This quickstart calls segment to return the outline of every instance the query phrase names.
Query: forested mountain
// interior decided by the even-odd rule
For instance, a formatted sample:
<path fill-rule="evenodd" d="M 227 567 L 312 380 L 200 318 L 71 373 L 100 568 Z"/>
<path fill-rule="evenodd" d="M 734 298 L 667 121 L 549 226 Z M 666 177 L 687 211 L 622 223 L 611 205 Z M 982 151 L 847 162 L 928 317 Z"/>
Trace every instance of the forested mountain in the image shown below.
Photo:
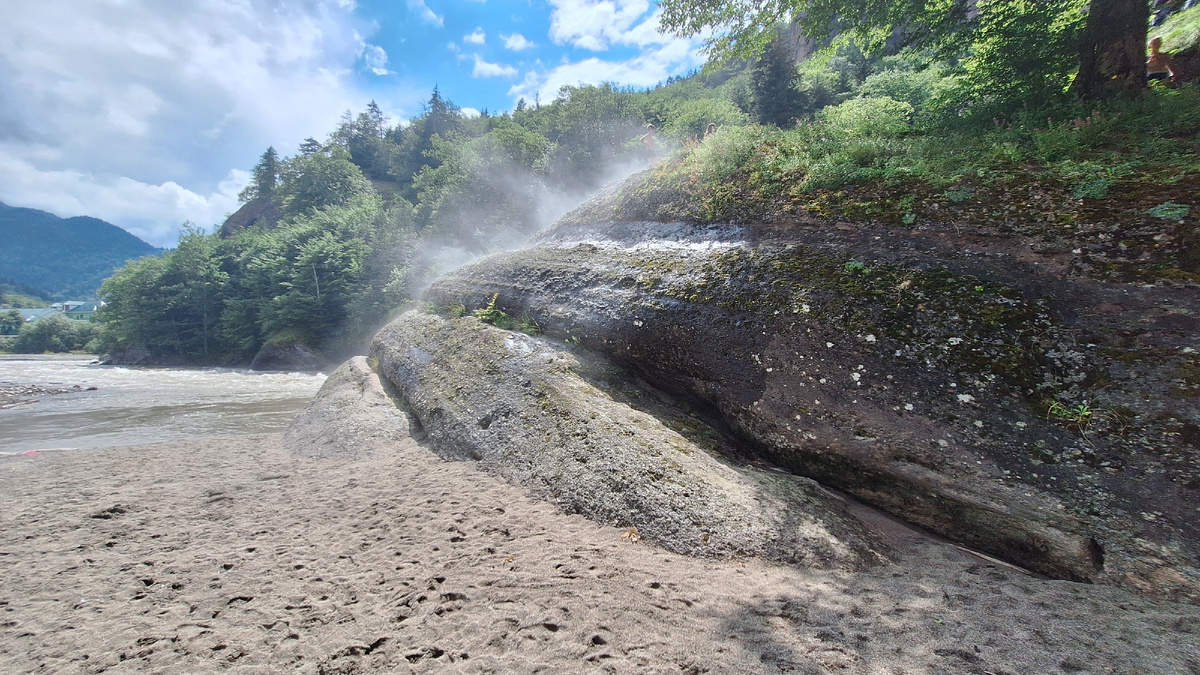
<path fill-rule="evenodd" d="M 125 230 L 99 219 L 84 216 L 62 219 L 50 213 L 34 209 L 13 207 L 0 203 L 0 277 L 41 290 L 54 299 L 81 299 L 94 296 L 103 280 L 128 261 L 162 252 Z"/>
<path fill-rule="evenodd" d="M 873 17 L 858 31 L 797 37 L 804 26 L 758 22 L 746 44 L 764 47 L 753 54 L 726 50 L 724 65 L 644 91 L 602 86 L 564 87 L 551 102 L 521 100 L 510 113 L 467 116 L 435 88 L 422 114 L 401 124 L 388 120 L 374 103 L 356 116 L 349 111 L 323 142 L 309 137 L 290 158 L 269 148 L 261 155 L 239 209 L 216 234 L 187 229 L 175 251 L 129 264 L 103 286 L 105 339 L 112 349 L 138 347 L 171 357 L 206 362 L 246 362 L 265 344 L 302 343 L 328 353 L 354 349 L 439 274 L 470 259 L 519 245 L 598 187 L 647 167 L 664 208 L 678 208 L 680 194 L 694 195 L 686 211 L 650 215 L 687 220 L 833 218 L 883 219 L 904 226 L 974 208 L 976 195 L 991 191 L 994 208 L 975 209 L 1001 229 L 1045 220 L 1045 198 L 1059 210 L 1109 208 L 1131 223 L 1177 222 L 1192 208 L 1200 92 L 1177 81 L 1147 87 L 1074 89 L 1088 18 L 1074 0 L 1046 4 L 997 0 L 965 25 L 939 26 L 933 33 L 907 35 L 917 24 L 884 29 L 894 15 Z M 1181 274 L 1200 273 L 1186 249 L 1126 243 L 1120 250 L 1175 256 L 1163 263 Z M 696 23 L 679 19 L 690 2 L 668 2 L 680 33 L 721 25 L 724 15 L 695 14 Z M 1157 32 L 1195 23 L 1200 7 L 1175 16 Z"/>

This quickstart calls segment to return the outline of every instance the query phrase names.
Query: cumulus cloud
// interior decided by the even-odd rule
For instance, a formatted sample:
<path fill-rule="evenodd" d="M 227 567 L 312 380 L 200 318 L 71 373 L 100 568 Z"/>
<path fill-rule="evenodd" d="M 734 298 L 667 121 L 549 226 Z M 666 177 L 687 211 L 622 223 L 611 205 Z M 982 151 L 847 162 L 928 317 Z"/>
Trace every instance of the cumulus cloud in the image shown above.
<path fill-rule="evenodd" d="M 505 48 L 514 51 L 521 51 L 535 47 L 536 45 L 528 40 L 521 33 L 514 33 L 511 35 L 506 35 L 502 34 L 499 36 L 503 39 Z"/>
<path fill-rule="evenodd" d="M 514 33 L 510 35 L 500 35 L 503 39 L 505 48 L 514 51 L 522 51 L 535 48 L 537 44 L 529 40 L 523 35 L 519 33 Z"/>
<path fill-rule="evenodd" d="M 641 52 L 630 59 L 612 60 L 592 57 L 577 61 L 567 60 L 552 69 L 528 71 L 521 81 L 510 88 L 508 94 L 514 98 L 533 98 L 536 93 L 543 100 L 554 100 L 561 87 L 609 82 L 638 87 L 652 86 L 670 77 L 680 75 L 703 65 L 704 60 L 699 49 L 702 41 L 699 37 L 685 39 L 665 37 L 657 33 L 658 12 L 647 17 L 637 16 L 629 19 L 636 5 L 645 5 L 637 2 L 611 3 L 593 3 L 588 0 L 551 0 L 558 6 L 567 6 L 568 14 L 585 5 L 608 5 L 609 16 L 623 16 L 622 20 L 606 26 L 596 23 L 575 22 L 577 41 L 595 45 L 622 44 L 641 46 Z M 558 21 L 560 9 L 556 9 L 551 22 Z M 572 22 L 565 20 L 560 24 L 565 27 Z M 627 13 L 620 15 L 624 6 Z"/>
<path fill-rule="evenodd" d="M 480 56 L 477 53 L 474 57 L 474 68 L 472 72 L 472 77 L 477 78 L 504 77 L 512 77 L 516 76 L 518 71 L 512 65 L 490 63 L 486 61 Z"/>
<path fill-rule="evenodd" d="M 486 41 L 486 35 L 482 29 L 477 27 L 474 32 L 463 37 L 463 42 L 479 45 L 484 45 Z"/>
<path fill-rule="evenodd" d="M 409 9 L 415 11 L 422 21 L 441 27 L 444 25 L 444 18 L 436 14 L 426 5 L 425 0 L 407 0 L 407 5 Z"/>
<path fill-rule="evenodd" d="M 238 207 L 237 195 L 250 181 L 249 171 L 232 169 L 207 193 L 196 192 L 171 181 L 154 184 L 116 175 L 97 175 L 72 169 L 46 170 L 0 146 L 0 176 L 4 177 L 6 188 L 20 194 L 20 205 L 45 210 L 61 215 L 89 215 L 120 224 L 137 236 L 157 246 L 170 247 L 175 243 L 180 225 L 187 221 L 203 226 L 217 224 Z"/>
<path fill-rule="evenodd" d="M 552 11 L 550 37 L 557 44 L 566 44 L 591 51 L 605 51 L 614 44 L 644 47 L 648 45 L 668 43 L 671 39 L 658 33 L 658 12 L 645 16 L 650 9 L 649 0 L 550 0 Z"/>
<path fill-rule="evenodd" d="M 236 208 L 236 193 L 245 182 L 232 167 L 249 168 L 268 143 L 286 154 L 305 136 L 322 136 L 333 128 L 342 110 L 362 107 L 370 97 L 357 90 L 352 79 L 358 62 L 386 72 L 386 51 L 365 42 L 354 27 L 350 0 L 298 0 L 282 5 L 271 0 L 208 0 L 202 3 L 166 3 L 155 0 L 80 3 L 69 0 L 42 0 L 26 3 L 0 21 L 0 202 L 44 209 L 62 216 L 95 215 L 132 230 L 159 246 L 173 244 L 178 226 L 186 219 L 208 227 Z"/>
<path fill-rule="evenodd" d="M 387 68 L 388 56 L 385 50 L 381 47 L 374 45 L 364 44 L 363 51 L 363 58 L 370 70 L 376 75 L 382 76 L 391 73 Z"/>

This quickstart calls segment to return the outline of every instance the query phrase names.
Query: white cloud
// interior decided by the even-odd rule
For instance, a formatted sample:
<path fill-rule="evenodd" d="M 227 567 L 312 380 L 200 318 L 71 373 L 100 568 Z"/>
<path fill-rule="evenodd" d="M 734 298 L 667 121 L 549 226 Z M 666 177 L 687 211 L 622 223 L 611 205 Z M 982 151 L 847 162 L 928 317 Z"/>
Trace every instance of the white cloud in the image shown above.
<path fill-rule="evenodd" d="M 557 44 L 569 44 L 577 48 L 593 51 L 605 51 L 613 44 L 628 45 L 642 47 L 670 42 L 671 38 L 658 34 L 658 12 L 645 16 L 651 6 L 648 0 L 550 0 L 552 9 L 550 37 Z"/>
<path fill-rule="evenodd" d="M 140 84 L 130 84 L 120 92 L 116 92 L 105 103 L 106 116 L 113 128 L 133 136 L 143 136 L 149 131 L 151 118 L 163 107 L 164 101 L 150 89 Z"/>
<path fill-rule="evenodd" d="M 233 169 L 212 190 L 202 194 L 186 188 L 173 181 L 152 184 L 121 176 L 98 176 L 74 170 L 43 170 L 0 148 L 0 176 L 4 177 L 6 188 L 21 193 L 21 206 L 45 210 L 64 217 L 88 215 L 121 225 L 137 236 L 158 247 L 170 247 L 175 244 L 180 224 L 188 220 L 205 227 L 221 222 L 227 214 L 238 208 L 237 194 L 251 179 L 248 171 Z"/>
<path fill-rule="evenodd" d="M 690 40 L 673 39 L 661 46 L 645 50 L 640 54 L 630 59 L 615 61 L 593 57 L 574 62 L 565 62 L 547 71 L 532 70 L 526 73 L 523 79 L 509 89 L 508 94 L 515 99 L 522 97 L 532 99 L 536 93 L 544 102 L 556 98 L 561 87 L 608 82 L 626 86 L 649 87 L 661 82 L 670 77 L 680 75 L 703 65 L 704 59 L 699 50 L 700 41 L 694 38 Z"/>
<path fill-rule="evenodd" d="M 382 47 L 368 44 L 364 44 L 363 51 L 363 58 L 370 70 L 376 75 L 383 76 L 392 72 L 387 69 L 388 57 L 387 53 Z"/>
<path fill-rule="evenodd" d="M 481 28 L 477 27 L 474 32 L 463 37 L 463 42 L 479 45 L 484 45 L 486 41 L 486 35 Z"/>
<path fill-rule="evenodd" d="M 520 51 L 537 46 L 528 40 L 520 33 L 514 33 L 511 35 L 500 35 L 504 42 L 505 48 L 514 51 Z"/>
<path fill-rule="evenodd" d="M 130 229 L 159 245 L 173 244 L 178 226 L 186 219 L 208 227 L 236 208 L 239 170 L 250 167 L 269 143 L 286 155 L 306 136 L 324 137 L 346 108 L 361 109 L 372 96 L 358 90 L 353 81 L 356 64 L 363 63 L 374 72 L 386 71 L 386 51 L 365 42 L 355 29 L 350 0 L 208 0 L 204 2 L 166 3 L 153 0 L 78 3 L 71 0 L 27 2 L 0 21 L 0 200 L 11 205 L 41 208 L 63 216 L 90 214 Z M 425 92 L 412 92 L 415 103 Z"/>
<path fill-rule="evenodd" d="M 490 63 L 482 59 L 477 53 L 474 57 L 474 68 L 472 72 L 472 78 L 509 77 L 515 77 L 518 71 L 512 65 Z"/>
<path fill-rule="evenodd" d="M 652 10 L 649 0 L 549 0 L 552 7 L 550 37 L 555 43 L 598 52 L 607 50 L 614 45 L 639 48 L 641 54 L 625 60 L 609 60 L 593 57 L 577 61 L 565 60 L 558 66 L 548 70 L 536 69 L 527 71 L 521 82 L 511 87 L 508 93 L 514 98 L 532 98 L 535 94 L 544 100 L 553 100 L 562 86 L 610 82 L 625 86 L 648 87 L 703 65 L 704 60 L 699 51 L 704 36 L 683 39 L 666 36 L 658 32 L 661 10 Z"/>
<path fill-rule="evenodd" d="M 444 18 L 436 14 L 426 5 L 425 0 L 407 0 L 407 5 L 410 10 L 415 10 L 422 21 L 433 24 L 441 28 L 444 24 Z"/>
<path fill-rule="evenodd" d="M 473 118 L 478 117 L 482 114 L 479 110 L 471 107 L 464 107 L 459 110 L 461 115 L 468 118 Z"/>

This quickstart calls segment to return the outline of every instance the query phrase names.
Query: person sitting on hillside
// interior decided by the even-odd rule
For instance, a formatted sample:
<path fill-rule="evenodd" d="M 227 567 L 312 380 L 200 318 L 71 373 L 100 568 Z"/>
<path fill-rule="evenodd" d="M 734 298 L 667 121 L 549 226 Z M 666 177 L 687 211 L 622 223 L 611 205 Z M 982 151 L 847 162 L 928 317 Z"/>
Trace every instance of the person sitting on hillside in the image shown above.
<path fill-rule="evenodd" d="M 1161 80 L 1174 81 L 1175 74 L 1170 55 L 1160 51 L 1162 42 L 1162 37 L 1155 37 L 1149 42 L 1150 54 L 1147 61 L 1147 81 Z"/>
<path fill-rule="evenodd" d="M 710 122 L 707 126 L 704 135 L 704 139 L 706 139 L 716 132 L 717 128 L 716 123 Z"/>
<path fill-rule="evenodd" d="M 652 123 L 647 125 L 647 133 L 639 139 L 643 145 L 643 151 L 648 163 L 653 163 L 657 153 L 656 148 L 655 136 L 656 128 Z"/>

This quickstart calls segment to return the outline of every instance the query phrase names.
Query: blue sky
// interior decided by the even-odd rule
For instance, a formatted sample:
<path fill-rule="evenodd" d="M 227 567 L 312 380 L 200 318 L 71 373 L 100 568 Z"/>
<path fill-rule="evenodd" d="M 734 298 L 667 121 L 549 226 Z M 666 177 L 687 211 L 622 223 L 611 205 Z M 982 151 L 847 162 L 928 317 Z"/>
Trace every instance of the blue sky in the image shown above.
<path fill-rule="evenodd" d="M 289 155 L 306 136 L 325 138 L 344 109 L 359 111 L 372 99 L 396 122 L 418 115 L 434 86 L 466 112 L 511 110 L 519 98 L 552 100 L 562 84 L 611 82 L 643 88 L 701 66 L 698 40 L 670 38 L 657 32 L 656 3 L 645 0 L 84 0 L 7 0 L 0 28 L 0 202 L 45 210 L 63 216 L 92 215 L 120 225 L 157 246 L 172 246 L 184 220 L 211 227 L 237 208 L 236 195 L 247 182 L 250 168 L 268 144 Z"/>

